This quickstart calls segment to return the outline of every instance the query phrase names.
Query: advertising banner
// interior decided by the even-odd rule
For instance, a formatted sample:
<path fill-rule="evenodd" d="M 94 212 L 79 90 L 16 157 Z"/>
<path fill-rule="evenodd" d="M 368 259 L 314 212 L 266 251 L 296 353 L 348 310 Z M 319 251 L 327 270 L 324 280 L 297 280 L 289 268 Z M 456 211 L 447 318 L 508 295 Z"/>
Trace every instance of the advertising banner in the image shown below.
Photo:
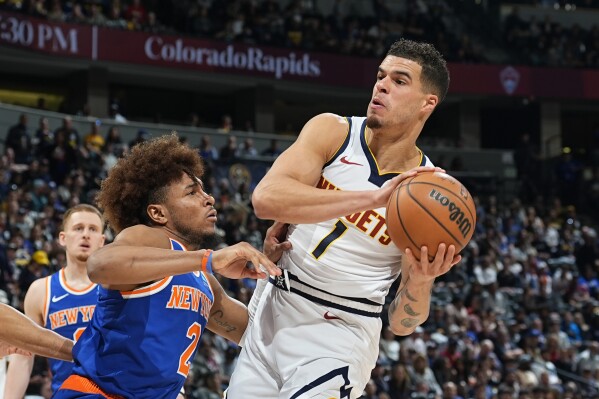
<path fill-rule="evenodd" d="M 96 61 L 105 61 L 179 69 L 191 70 L 203 73 L 217 73 L 252 76 L 276 80 L 298 81 L 310 84 L 359 88 L 370 88 L 374 83 L 380 59 L 354 57 L 305 51 L 300 49 L 279 48 L 233 43 L 179 36 L 135 32 L 92 26 L 50 22 L 20 14 L 0 12 L 0 50 L 7 45 L 62 57 L 76 57 Z M 599 71 L 586 69 L 544 68 L 511 65 L 463 64 L 449 63 L 451 77 L 450 94 L 501 96 L 519 96 L 542 98 L 599 99 Z"/>

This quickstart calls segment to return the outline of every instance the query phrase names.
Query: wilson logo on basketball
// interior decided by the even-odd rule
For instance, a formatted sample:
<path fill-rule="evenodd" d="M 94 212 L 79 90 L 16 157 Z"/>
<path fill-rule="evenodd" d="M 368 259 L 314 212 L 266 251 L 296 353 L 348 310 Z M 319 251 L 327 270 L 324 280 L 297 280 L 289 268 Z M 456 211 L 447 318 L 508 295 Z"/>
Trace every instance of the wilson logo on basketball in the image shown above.
<path fill-rule="evenodd" d="M 448 209 L 449 213 L 449 219 L 454 222 L 459 226 L 459 230 L 464 238 L 466 238 L 472 227 L 472 223 L 468 217 L 466 217 L 464 213 L 458 205 L 451 201 L 445 196 L 435 189 L 431 189 L 430 196 L 432 198 Z"/>

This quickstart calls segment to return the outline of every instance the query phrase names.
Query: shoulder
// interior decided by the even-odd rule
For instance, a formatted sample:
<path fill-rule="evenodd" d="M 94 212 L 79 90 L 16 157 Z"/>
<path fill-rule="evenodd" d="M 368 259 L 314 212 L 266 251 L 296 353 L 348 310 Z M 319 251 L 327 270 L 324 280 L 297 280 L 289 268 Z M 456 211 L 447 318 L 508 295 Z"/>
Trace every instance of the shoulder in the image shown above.
<path fill-rule="evenodd" d="M 52 276 L 46 276 L 48 277 L 40 278 L 38 279 L 33 282 L 28 289 L 27 292 L 26 296 L 35 295 L 37 295 L 41 293 L 41 295 L 45 295 L 46 291 L 47 284 L 51 277 Z"/>
<path fill-rule="evenodd" d="M 323 113 L 315 116 L 309 120 L 306 124 L 304 128 L 329 128 L 335 130 L 341 130 L 343 131 L 347 130 L 348 122 L 346 118 L 336 114 L 330 113 Z"/>
<path fill-rule="evenodd" d="M 168 234 L 161 228 L 142 225 L 136 225 L 131 227 L 130 227 L 123 230 L 116 236 L 113 242 L 113 245 L 143 246 L 161 248 L 170 248 L 170 242 Z"/>
<path fill-rule="evenodd" d="M 338 149 L 338 143 L 343 141 L 347 135 L 349 127 L 349 121 L 344 117 L 330 113 L 325 113 L 314 116 L 304 126 L 298 138 L 298 142 L 310 145 L 315 142 L 322 148 L 327 148 Z"/>
<path fill-rule="evenodd" d="M 39 324 L 42 324 L 42 317 L 46 301 L 47 291 L 47 283 L 51 277 L 45 277 L 34 281 L 29 288 L 25 296 L 24 305 L 25 314 L 35 321 Z"/>

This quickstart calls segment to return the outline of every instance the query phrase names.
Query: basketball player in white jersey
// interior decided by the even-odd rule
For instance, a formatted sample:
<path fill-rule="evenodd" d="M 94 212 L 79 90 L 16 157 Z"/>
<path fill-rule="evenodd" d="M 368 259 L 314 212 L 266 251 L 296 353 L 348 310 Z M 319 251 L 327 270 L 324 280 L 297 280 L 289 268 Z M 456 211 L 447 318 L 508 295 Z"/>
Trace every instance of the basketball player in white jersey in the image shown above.
<path fill-rule="evenodd" d="M 91 282 L 87 274 L 86 263 L 89 256 L 104 245 L 104 220 L 99 210 L 91 205 L 79 204 L 66 211 L 59 235 L 59 242 L 66 250 L 66 265 L 55 274 L 35 281 L 29 288 L 24 300 L 25 314 L 40 326 L 50 329 L 71 340 L 76 340 L 90 321 L 97 299 L 96 284 Z M 21 399 L 25 393 L 29 382 L 34 360 L 32 356 L 13 355 L 9 364 L 4 395 L 4 399 Z M 53 390 L 57 389 L 69 374 L 73 366 L 72 362 L 50 360 L 53 377 Z"/>
<path fill-rule="evenodd" d="M 390 239 L 385 225 L 385 206 L 390 195 L 401 181 L 420 172 L 438 170 L 415 144 L 426 121 L 448 91 L 449 75 L 445 61 L 431 45 L 401 40 L 393 44 L 379 67 L 367 116 L 346 118 L 331 114 L 319 114 L 305 125 L 296 142 L 279 157 L 254 192 L 252 199 L 257 217 L 290 223 L 286 237 L 294 247 L 278 261 L 284 275 L 270 279 L 271 283 L 259 287 L 263 292 L 259 299 L 253 298 L 249 308 L 254 313 L 239 360 L 227 391 L 227 399 L 260 398 L 264 399 L 357 398 L 361 395 L 377 359 L 382 322 L 380 316 L 388 289 L 401 273 L 400 289 L 389 310 L 390 327 L 396 335 L 408 335 L 427 319 L 434 278 L 445 273 L 461 259 L 453 245 L 440 244 L 438 248 L 424 248 L 419 262 L 407 248 L 404 257 Z"/>

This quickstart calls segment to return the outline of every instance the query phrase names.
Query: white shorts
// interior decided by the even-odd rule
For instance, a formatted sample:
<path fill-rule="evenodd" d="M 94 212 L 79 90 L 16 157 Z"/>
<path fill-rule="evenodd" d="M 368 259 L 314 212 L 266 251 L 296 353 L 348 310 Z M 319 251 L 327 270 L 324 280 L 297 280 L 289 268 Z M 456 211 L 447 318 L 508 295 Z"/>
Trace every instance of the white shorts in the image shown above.
<path fill-rule="evenodd" d="M 226 398 L 231 399 L 259 398 L 264 399 L 296 399 L 319 398 L 353 399 L 361 396 L 376 362 L 379 350 L 378 346 L 382 322 L 380 318 L 363 316 L 315 303 L 295 293 L 280 289 L 269 283 L 262 295 L 252 324 L 248 329 L 244 346 L 231 379 Z"/>

